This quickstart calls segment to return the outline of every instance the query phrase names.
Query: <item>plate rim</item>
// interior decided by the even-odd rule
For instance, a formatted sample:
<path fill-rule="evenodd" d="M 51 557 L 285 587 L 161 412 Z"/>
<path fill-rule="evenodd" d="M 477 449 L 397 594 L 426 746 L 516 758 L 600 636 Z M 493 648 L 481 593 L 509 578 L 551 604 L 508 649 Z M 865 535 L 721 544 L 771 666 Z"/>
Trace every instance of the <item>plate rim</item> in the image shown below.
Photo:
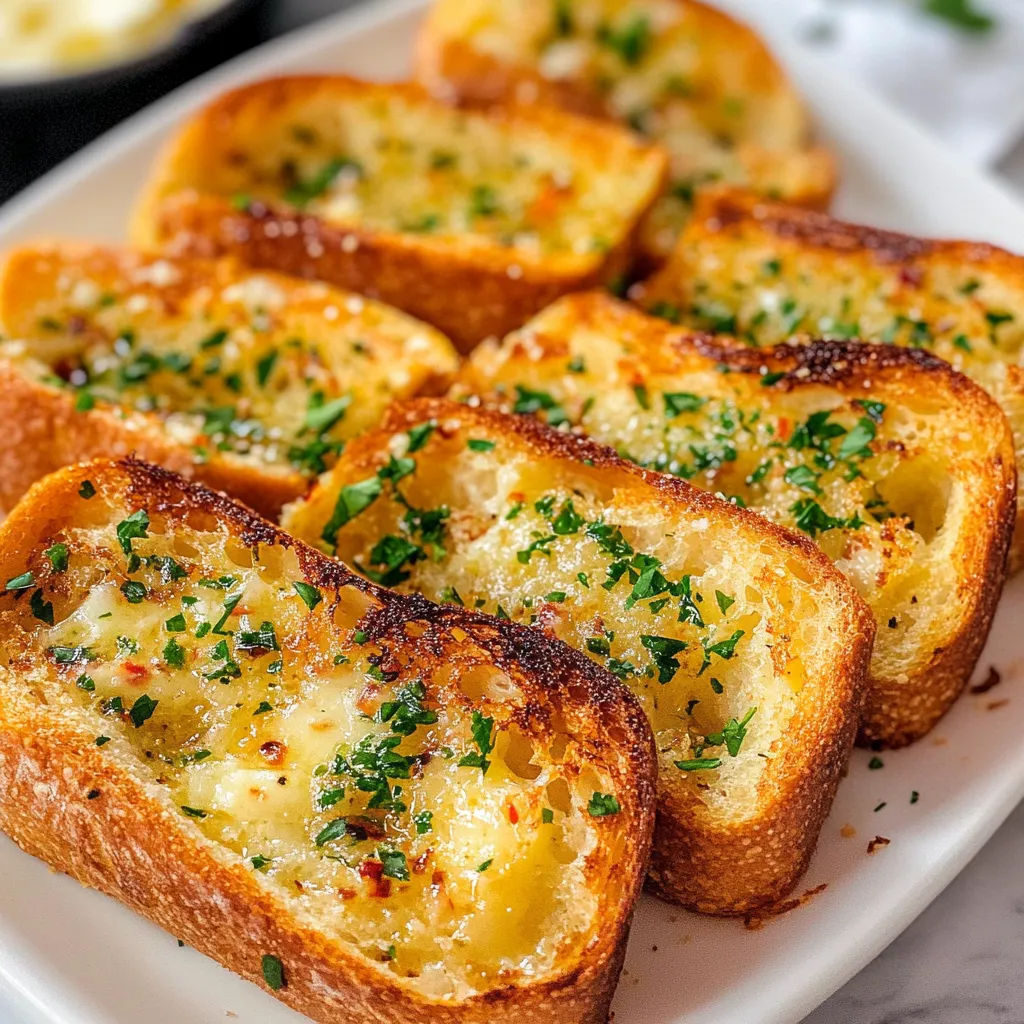
<path fill-rule="evenodd" d="M 307 50 L 321 50 L 327 37 L 336 44 L 353 35 L 378 29 L 426 9 L 430 0 L 372 0 L 359 6 L 347 8 L 258 46 L 189 81 L 106 132 L 0 206 L 0 247 L 7 241 L 5 236 L 81 181 L 114 164 L 148 139 L 171 128 L 182 116 L 202 105 L 214 94 L 262 74 L 275 74 L 274 64 L 301 57 Z M 762 1019 L 767 1024 L 798 1020 L 823 1002 L 879 954 L 924 911 L 976 855 L 1024 797 L 1024 767 L 1014 776 L 1005 776 L 977 828 L 961 831 L 961 840 L 915 885 L 911 894 L 900 895 L 880 925 L 848 939 L 844 958 L 827 957 L 824 963 L 811 968 L 801 990 L 775 1002 Z M 762 23 L 758 27 L 784 65 L 792 69 L 794 61 L 813 71 L 816 66 L 847 89 L 856 89 L 867 112 L 889 123 L 933 161 L 1018 212 L 1024 224 L 1024 206 L 1005 181 L 960 159 L 924 128 L 850 75 L 833 67 L 800 43 L 779 37 Z M 69 1019 L 56 1006 L 23 984 L 4 956 L 0 955 L 0 1011 L 8 1004 L 46 1024 L 67 1024 Z M 0 940 L 9 932 L 0 913 Z M 721 5 L 735 13 L 736 0 L 727 0 Z M 0 954 L 10 942 L 0 941 Z M 738 16 L 752 21 L 749 11 Z"/>

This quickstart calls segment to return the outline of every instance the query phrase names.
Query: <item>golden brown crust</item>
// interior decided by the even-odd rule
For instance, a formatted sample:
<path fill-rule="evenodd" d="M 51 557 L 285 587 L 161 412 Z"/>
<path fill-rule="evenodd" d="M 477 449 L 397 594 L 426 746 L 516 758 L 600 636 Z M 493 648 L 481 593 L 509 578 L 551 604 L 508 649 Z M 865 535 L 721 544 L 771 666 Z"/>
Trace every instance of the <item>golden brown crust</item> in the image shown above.
<path fill-rule="evenodd" d="M 958 698 L 969 680 L 986 641 L 1006 577 L 1016 511 L 1017 477 L 1012 435 L 996 404 L 971 381 L 941 360 L 922 351 L 839 341 L 755 351 L 724 340 L 695 336 L 693 348 L 702 355 L 746 373 L 782 372 L 786 375 L 773 387 L 786 391 L 825 384 L 848 396 L 864 395 L 896 405 L 910 395 L 922 395 L 922 389 L 947 408 L 958 410 L 954 430 L 969 432 L 989 449 L 984 457 L 971 456 L 957 469 L 972 484 L 971 513 L 965 520 L 948 566 L 958 575 L 954 603 L 959 612 L 956 628 L 946 643 L 933 649 L 926 663 L 900 678 L 872 673 L 857 742 L 878 749 L 903 747 L 927 734 Z"/>
<path fill-rule="evenodd" d="M 284 504 L 305 492 L 307 481 L 299 474 L 291 470 L 245 464 L 241 459 L 215 456 L 206 462 L 198 462 L 191 447 L 172 440 L 155 418 L 137 412 L 123 417 L 115 408 L 95 408 L 82 412 L 75 410 L 75 396 L 29 378 L 12 363 L 0 360 L 0 414 L 6 421 L 6 444 L 0 448 L 0 511 L 9 512 L 36 481 L 62 467 L 103 455 L 115 458 L 131 455 L 159 464 L 231 495 L 267 516 L 276 516 Z"/>
<path fill-rule="evenodd" d="M 1007 558 L 1013 533 L 1017 490 L 1017 473 L 1012 433 L 998 406 L 973 382 L 927 351 L 842 341 L 817 341 L 804 345 L 786 345 L 754 350 L 729 338 L 690 331 L 644 315 L 602 294 L 592 293 L 561 300 L 573 322 L 598 324 L 603 331 L 626 330 L 631 340 L 630 360 L 640 380 L 726 366 L 733 373 L 761 379 L 767 374 L 783 374 L 764 394 L 793 392 L 824 386 L 849 399 L 870 398 L 897 408 L 919 402 L 956 412 L 944 423 L 947 454 L 954 458 L 950 471 L 964 484 L 967 508 L 948 559 L 937 571 L 955 574 L 954 596 L 948 604 L 957 611 L 932 649 L 920 652 L 916 664 L 901 664 L 898 670 L 881 671 L 873 661 L 858 742 L 878 747 L 901 747 L 925 735 L 949 709 L 968 681 L 987 638 L 1006 575 Z M 468 360 L 455 386 L 455 393 L 488 395 L 491 386 L 486 367 Z M 537 331 L 525 343 L 532 359 L 566 358 L 565 342 L 557 335 Z M 885 649 L 886 623 L 880 621 L 876 654 Z"/>
<path fill-rule="evenodd" d="M 628 230 L 608 253 L 568 259 L 529 258 L 518 250 L 472 244 L 443 244 L 427 235 L 355 226 L 343 228 L 302 212 L 255 202 L 242 211 L 232 205 L 229 196 L 204 193 L 204 170 L 217 160 L 229 160 L 233 126 L 241 117 L 258 124 L 261 111 L 301 110 L 306 103 L 329 94 L 339 102 L 374 90 L 401 96 L 414 103 L 435 105 L 423 91 L 412 85 L 373 86 L 340 76 L 310 76 L 268 80 L 235 90 L 214 102 L 183 128 L 161 156 L 133 220 L 133 239 L 145 248 L 202 256 L 234 255 L 250 264 L 322 280 L 386 301 L 432 324 L 449 336 L 460 351 L 469 352 L 483 338 L 508 332 L 562 293 L 611 281 L 628 269 L 640 217 L 656 199 L 665 171 L 665 155 L 622 130 L 552 110 L 511 107 L 490 112 L 513 135 L 518 125 L 539 129 L 570 143 L 580 160 L 596 167 L 610 167 L 610 158 L 634 157 L 636 173 L 651 177 L 649 195 L 640 208 L 624 214 Z"/>
<path fill-rule="evenodd" d="M 76 409 L 76 393 L 43 383 L 14 361 L 0 357 L 0 415 L 8 424 L 7 442 L 0 450 L 0 513 L 9 511 L 35 481 L 62 466 L 99 457 L 121 457 L 132 454 L 231 494 L 264 515 L 276 519 L 282 506 L 305 491 L 309 479 L 286 464 L 260 463 L 216 450 L 200 458 L 194 447 L 172 437 L 158 416 L 102 403 L 84 411 Z M 123 294 L 126 289 L 143 302 L 146 313 L 138 315 L 144 324 L 156 320 L 172 324 L 198 305 L 207 315 L 233 322 L 229 304 L 215 298 L 252 274 L 236 261 L 179 260 L 174 263 L 153 260 L 134 251 L 81 243 L 36 243 L 8 253 L 0 270 L 0 328 L 9 339 L 23 339 L 26 355 L 34 355 L 36 344 L 45 363 L 46 343 L 62 337 L 70 348 L 96 332 L 95 310 L 78 309 L 61 287 L 61 279 L 73 275 L 96 293 Z M 407 323 L 409 330 L 431 334 L 415 357 L 399 351 L 392 338 L 370 337 L 367 343 L 380 349 L 380 362 L 404 363 L 409 371 L 396 393 L 434 393 L 445 388 L 458 359 L 444 337 L 390 309 L 384 312 Z M 327 351 L 343 342 L 323 310 L 343 306 L 352 296 L 322 286 L 315 291 L 308 283 L 278 274 L 264 274 L 261 280 L 284 301 L 294 329 L 307 325 Z M 39 319 L 58 315 L 58 331 L 40 329 Z M 167 275 L 167 283 L 153 281 L 160 269 Z"/>
<path fill-rule="evenodd" d="M 37 484 L 0 530 L 0 572 L 10 573 L 50 532 L 68 521 L 68 511 L 84 479 L 94 483 L 100 501 L 123 509 L 125 498 L 174 524 L 194 513 L 214 516 L 246 544 L 281 545 L 295 550 L 307 580 L 326 590 L 357 586 L 373 598 L 364 626 L 372 637 L 415 648 L 423 657 L 457 659 L 463 642 L 476 658 L 481 650 L 511 675 L 526 694 L 528 716 L 564 715 L 569 728 L 589 737 L 592 755 L 622 786 L 617 895 L 601 894 L 601 927 L 576 962 L 563 964 L 553 978 L 499 987 L 461 1002 L 445 1002 L 419 994 L 390 972 L 292 916 L 286 902 L 170 805 L 160 788 L 120 766 L 97 747 L 89 717 L 50 708 L 7 669 L 0 670 L 0 827 L 27 851 L 89 886 L 102 890 L 253 982 L 261 983 L 263 954 L 277 956 L 284 965 L 286 984 L 276 996 L 316 1021 L 362 1024 L 380 1020 L 381 1005 L 395 1024 L 482 1024 L 501 1011 L 534 1024 L 604 1024 L 624 952 L 632 908 L 640 886 L 653 824 L 654 751 L 649 729 L 635 700 L 612 677 L 572 650 L 521 627 L 381 590 L 230 500 L 148 464 L 127 460 L 70 467 Z M 413 618 L 424 630 L 411 640 L 403 627 Z"/>
<path fill-rule="evenodd" d="M 708 914 L 742 914 L 774 902 L 790 891 L 806 868 L 847 761 L 859 719 L 874 628 L 872 615 L 850 585 L 812 542 L 745 509 L 734 506 L 675 477 L 644 470 L 588 438 L 552 429 L 535 419 L 435 398 L 393 404 L 380 427 L 355 440 L 345 453 L 344 472 L 359 480 L 377 469 L 391 437 L 431 418 L 475 437 L 498 437 L 528 454 L 532 463 L 556 463 L 558 481 L 564 486 L 575 474 L 599 472 L 602 485 L 640 506 L 656 506 L 666 523 L 704 519 L 734 537 L 736 545 L 776 549 L 780 561 L 794 560 L 830 603 L 832 639 L 825 641 L 833 656 L 819 675 L 807 681 L 791 727 L 776 745 L 759 784 L 757 811 L 741 823 L 714 819 L 694 791 L 662 779 L 655 843 L 648 880 L 662 898 Z"/>
<path fill-rule="evenodd" d="M 760 37 L 750 27 L 718 9 L 696 0 L 677 0 L 688 29 L 693 66 L 685 77 L 694 84 L 696 110 L 713 102 L 726 103 L 737 100 L 759 106 L 759 120 L 774 121 L 777 149 L 743 138 L 735 140 L 731 156 L 743 167 L 751 188 L 782 196 L 788 202 L 819 211 L 828 208 L 839 178 L 836 157 L 825 147 L 811 144 L 811 120 L 782 69 Z M 473 106 L 513 101 L 555 107 L 588 117 L 622 121 L 609 106 L 606 89 L 579 76 L 553 77 L 543 74 L 534 55 L 500 56 L 480 45 L 448 21 L 461 0 L 436 0 L 416 40 L 414 78 L 442 100 Z M 641 229 L 638 256 L 641 269 L 652 273 L 669 255 L 654 222 Z M 762 138 L 768 134 L 760 123 L 755 131 Z"/>
<path fill-rule="evenodd" d="M 660 303 L 685 309 L 695 296 L 691 295 L 701 256 L 719 254 L 720 275 L 728 276 L 734 251 L 759 251 L 766 245 L 785 261 L 803 263 L 803 271 L 825 295 L 861 290 L 853 299 L 851 316 L 864 311 L 876 319 L 886 310 L 896 317 L 918 317 L 941 337 L 941 354 L 992 394 L 1010 420 L 1019 449 L 1024 425 L 1024 373 L 1018 364 L 1019 351 L 1001 351 L 993 358 L 978 359 L 951 344 L 953 334 L 966 330 L 974 343 L 979 309 L 958 310 L 949 300 L 974 293 L 956 294 L 955 279 L 977 283 L 999 303 L 998 311 L 1018 309 L 1024 297 L 1024 258 L 992 244 L 962 240 L 926 239 L 837 220 L 827 215 L 763 199 L 742 190 L 721 187 L 702 193 L 695 205 L 694 216 L 671 258 L 658 273 L 637 287 L 630 296 L 650 310 Z M 1010 568 L 1016 572 L 1024 556 L 1024 498 L 1019 496 Z M 883 341 L 881 329 L 863 329 L 866 341 Z M 1024 466 L 1024 454 L 1017 459 L 1018 474 Z M 811 340 L 801 333 L 799 341 Z"/>

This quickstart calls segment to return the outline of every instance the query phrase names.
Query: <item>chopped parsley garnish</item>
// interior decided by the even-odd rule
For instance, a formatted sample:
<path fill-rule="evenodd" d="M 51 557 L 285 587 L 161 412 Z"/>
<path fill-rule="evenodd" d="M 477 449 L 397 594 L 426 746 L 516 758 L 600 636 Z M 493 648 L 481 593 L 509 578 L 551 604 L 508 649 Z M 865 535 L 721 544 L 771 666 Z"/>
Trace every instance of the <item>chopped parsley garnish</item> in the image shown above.
<path fill-rule="evenodd" d="M 683 641 L 666 637 L 650 635 L 642 635 L 640 639 L 643 646 L 651 653 L 654 664 L 658 671 L 658 680 L 662 685 L 671 681 L 679 670 L 681 666 L 676 656 L 688 648 L 688 644 Z"/>
<path fill-rule="evenodd" d="M 736 630 L 729 638 L 713 643 L 708 643 L 707 640 L 702 640 L 704 659 L 697 675 L 702 675 L 711 664 L 711 656 L 714 655 L 724 660 L 728 660 L 734 657 L 737 643 L 745 634 L 745 630 Z"/>
<path fill-rule="evenodd" d="M 263 621 L 257 630 L 242 630 L 235 637 L 235 649 L 251 652 L 262 652 L 279 651 L 279 647 L 273 622 Z"/>
<path fill-rule="evenodd" d="M 485 452 L 492 451 L 497 444 L 493 441 L 482 439 L 468 439 L 467 446 L 469 450 L 477 452 Z"/>
<path fill-rule="evenodd" d="M 481 769 L 482 774 L 486 774 L 491 763 L 486 756 L 494 750 L 493 728 L 494 724 L 493 718 L 485 717 L 478 709 L 472 712 L 471 729 L 473 740 L 479 752 L 467 753 L 458 762 L 459 767 L 477 767 Z"/>
<path fill-rule="evenodd" d="M 521 414 L 533 414 L 544 411 L 547 423 L 552 426 L 556 426 L 569 422 L 569 418 L 561 406 L 549 392 L 533 390 L 521 385 L 515 385 L 516 399 L 513 408 L 513 412 Z"/>
<path fill-rule="evenodd" d="M 611 794 L 605 794 L 595 791 L 591 797 L 588 804 L 588 813 L 593 817 L 604 817 L 617 814 L 621 811 L 621 807 L 615 796 Z"/>
<path fill-rule="evenodd" d="M 396 690 L 393 699 L 382 703 L 377 713 L 376 717 L 379 722 L 388 723 L 394 733 L 404 736 L 410 735 L 421 725 L 435 724 L 438 720 L 437 713 L 424 707 L 426 696 L 426 690 L 422 681 L 416 680 Z"/>
<path fill-rule="evenodd" d="M 78 493 L 80 497 L 86 500 L 91 499 L 96 493 L 95 487 L 90 480 L 85 480 L 80 486 Z"/>
<path fill-rule="evenodd" d="M 410 881 L 410 876 L 406 857 L 403 852 L 392 848 L 380 847 L 376 850 L 378 858 L 381 862 L 383 875 L 401 881 Z"/>
<path fill-rule="evenodd" d="M 164 660 L 168 665 L 174 668 L 184 668 L 186 651 L 172 636 L 165 645 L 162 652 Z"/>
<path fill-rule="evenodd" d="M 316 587 L 301 581 L 297 581 L 292 584 L 295 590 L 310 611 L 314 610 L 323 599 L 321 591 Z"/>
<path fill-rule="evenodd" d="M 240 592 L 226 598 L 223 606 L 224 610 L 220 618 L 213 626 L 212 631 L 215 635 L 221 635 L 231 632 L 223 629 L 223 628 L 241 600 L 242 593 Z"/>
<path fill-rule="evenodd" d="M 305 180 L 298 180 L 285 192 L 284 201 L 301 209 L 328 190 L 334 181 L 343 170 L 351 170 L 357 174 L 361 173 L 361 167 L 359 163 L 350 159 L 335 156 L 329 160 L 317 171 Z"/>
<path fill-rule="evenodd" d="M 30 601 L 30 608 L 34 617 L 51 626 L 54 624 L 54 612 L 52 602 L 45 601 L 44 594 L 42 589 L 36 589 L 31 596 Z"/>
<path fill-rule="evenodd" d="M 413 821 L 415 825 L 417 834 L 420 835 L 426 834 L 432 831 L 432 818 L 433 816 L 431 811 L 422 811 L 413 816 Z"/>
<path fill-rule="evenodd" d="M 640 63 L 652 45 L 654 38 L 648 18 L 644 15 L 637 15 L 626 25 L 616 30 L 606 24 L 599 26 L 596 36 L 599 43 L 616 53 L 623 63 L 632 67 Z"/>
<path fill-rule="evenodd" d="M 269 988 L 274 991 L 278 991 L 286 986 L 283 964 L 278 957 L 271 955 L 263 955 L 261 964 L 263 977 Z"/>
<path fill-rule="evenodd" d="M 145 600 L 147 593 L 146 587 L 140 582 L 130 580 L 123 583 L 120 588 L 121 592 L 127 601 L 132 604 L 137 604 L 141 603 Z"/>
<path fill-rule="evenodd" d="M 732 717 L 721 732 L 707 735 L 706 739 L 707 745 L 714 746 L 725 745 L 730 756 L 737 757 L 746 734 L 746 727 L 758 709 L 752 706 L 746 713 L 741 721 Z"/>
<path fill-rule="evenodd" d="M 5 589 L 9 591 L 23 590 L 31 587 L 35 585 L 35 578 L 33 573 L 29 571 L 8 580 Z"/>
<path fill-rule="evenodd" d="M 415 426 L 408 431 L 409 446 L 408 447 L 408 453 L 413 454 L 423 448 L 426 444 L 437 425 L 435 421 L 429 421 L 425 423 Z"/>
<path fill-rule="evenodd" d="M 88 647 L 80 646 L 71 647 L 61 646 L 54 646 L 47 649 L 47 651 L 56 663 L 62 665 L 74 664 L 83 661 L 93 660 L 94 656 L 92 652 Z"/>
<path fill-rule="evenodd" d="M 685 772 L 692 772 L 717 769 L 721 766 L 721 758 L 693 758 L 674 762 L 676 767 Z"/>
<path fill-rule="evenodd" d="M 697 412 L 707 403 L 707 399 L 688 392 L 676 392 L 672 393 L 666 392 L 663 396 L 666 416 L 675 417 L 685 413 Z"/>
<path fill-rule="evenodd" d="M 62 573 L 66 571 L 68 567 L 69 553 L 67 545 L 63 543 L 56 543 L 44 551 L 45 556 L 49 559 L 53 573 Z"/>
<path fill-rule="evenodd" d="M 143 694 L 136 699 L 131 708 L 129 713 L 131 721 L 136 728 L 140 727 L 151 718 L 160 701 L 151 699 L 147 694 Z"/>
<path fill-rule="evenodd" d="M 132 541 L 136 539 L 143 539 L 148 537 L 148 528 L 150 524 L 149 516 L 143 509 L 139 509 L 117 524 L 116 530 L 117 538 L 124 553 L 129 557 L 133 556 Z"/>
<path fill-rule="evenodd" d="M 320 435 L 329 430 L 341 420 L 352 401 L 351 395 L 345 395 L 325 403 L 322 395 L 317 394 L 311 397 L 303 427 Z"/>
<path fill-rule="evenodd" d="M 329 843 L 346 835 L 348 827 L 348 820 L 344 817 L 339 817 L 329 822 L 316 836 L 314 842 L 317 847 L 321 847 Z"/>
<path fill-rule="evenodd" d="M 377 475 L 358 483 L 344 486 L 339 493 L 332 515 L 325 525 L 321 535 L 322 539 L 333 546 L 336 542 L 337 532 L 353 518 L 372 504 L 382 492 L 382 479 Z"/>

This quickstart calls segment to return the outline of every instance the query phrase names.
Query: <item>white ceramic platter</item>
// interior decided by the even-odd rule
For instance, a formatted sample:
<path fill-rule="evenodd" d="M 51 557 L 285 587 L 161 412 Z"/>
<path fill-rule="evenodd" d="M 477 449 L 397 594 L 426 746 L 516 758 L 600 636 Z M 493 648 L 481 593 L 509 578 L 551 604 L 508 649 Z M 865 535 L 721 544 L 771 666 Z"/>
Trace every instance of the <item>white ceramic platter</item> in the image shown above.
<path fill-rule="evenodd" d="M 996 664 L 1004 675 L 1001 687 L 982 696 L 965 696 L 933 735 L 907 751 L 884 755 L 885 769 L 868 770 L 868 754 L 857 752 L 802 888 L 829 885 L 805 905 L 753 932 L 738 922 L 701 919 L 645 897 L 637 913 L 623 979 L 615 1001 L 616 1024 L 766 1024 L 797 1021 L 876 955 L 949 883 L 1024 795 L 1024 702 L 1017 692 L 1024 665 L 1024 636 L 1014 625 L 1024 611 L 1024 577 L 1008 588 L 978 674 Z M 0 838 L 0 1017 L 38 1024 L 299 1024 L 300 1016 L 113 902 L 59 877 Z M 423 0 L 394 0 L 330 20 L 240 58 L 142 113 L 33 187 L 0 214 L 0 246 L 39 235 L 121 239 L 127 213 L 159 143 L 182 116 L 226 86 L 273 73 L 340 70 L 377 79 L 404 75 Z M 980 238 L 1024 251 L 1024 210 L 999 188 L 948 153 L 874 97 L 795 45 L 776 41 L 776 49 L 814 108 L 821 128 L 841 155 L 844 179 L 838 207 L 842 215 L 920 233 Z M 892 841 L 870 857 L 866 844 L 878 834 Z M 755 0 L 729 5 L 764 15 Z"/>

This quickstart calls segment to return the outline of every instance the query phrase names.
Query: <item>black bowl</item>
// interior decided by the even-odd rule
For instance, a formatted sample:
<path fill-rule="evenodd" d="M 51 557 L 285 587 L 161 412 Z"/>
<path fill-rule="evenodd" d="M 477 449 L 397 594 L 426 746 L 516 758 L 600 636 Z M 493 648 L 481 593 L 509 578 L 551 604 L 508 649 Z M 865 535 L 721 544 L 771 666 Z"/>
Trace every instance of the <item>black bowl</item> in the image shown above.
<path fill-rule="evenodd" d="M 228 0 L 207 14 L 182 26 L 178 32 L 147 52 L 127 60 L 67 74 L 0 81 L 0 202 L 105 130 L 182 83 L 263 40 L 264 28 L 259 15 L 267 0 Z"/>

